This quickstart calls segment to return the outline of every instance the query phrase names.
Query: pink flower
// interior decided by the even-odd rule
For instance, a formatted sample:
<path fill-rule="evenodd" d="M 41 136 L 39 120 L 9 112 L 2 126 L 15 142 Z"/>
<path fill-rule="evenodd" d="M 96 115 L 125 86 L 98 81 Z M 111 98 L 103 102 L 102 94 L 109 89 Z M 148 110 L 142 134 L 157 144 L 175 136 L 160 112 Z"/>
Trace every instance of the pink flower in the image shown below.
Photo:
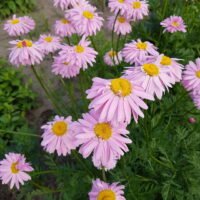
<path fill-rule="evenodd" d="M 88 6 L 91 4 L 86 0 L 76 0 L 72 3 L 72 7 L 79 7 Z"/>
<path fill-rule="evenodd" d="M 65 60 L 66 60 L 67 63 L 71 63 L 71 65 L 78 66 L 84 70 L 88 68 L 88 65 L 93 66 L 93 64 L 95 61 L 97 54 L 98 54 L 93 48 L 89 47 L 90 43 L 90 41 L 86 40 L 86 39 L 84 36 L 76 46 L 73 46 L 65 45 L 59 53 L 60 57 Z"/>
<path fill-rule="evenodd" d="M 141 20 L 146 16 L 148 16 L 149 12 L 149 8 L 148 8 L 149 6 L 146 0 L 129 0 L 129 8 L 127 14 L 128 18 L 129 18 L 135 21 L 140 20 Z"/>
<path fill-rule="evenodd" d="M 4 25 L 4 29 L 9 35 L 10 36 L 20 36 L 28 33 L 33 30 L 34 30 L 35 26 L 35 23 L 33 19 L 27 16 L 21 17 L 16 17 L 16 15 L 13 15 L 12 19 L 8 20 L 7 21 Z"/>
<path fill-rule="evenodd" d="M 54 74 L 62 76 L 62 78 L 69 78 L 77 76 L 80 72 L 80 68 L 81 67 L 72 65 L 70 63 L 66 62 L 66 60 L 59 57 L 61 56 L 56 56 L 58 57 L 54 57 L 54 61 L 52 67 L 52 73 L 54 73 Z"/>
<path fill-rule="evenodd" d="M 38 64 L 43 60 L 43 56 L 44 56 L 41 48 L 39 44 L 34 43 L 30 40 L 25 39 L 23 40 L 15 40 L 10 42 L 10 44 L 15 45 L 10 49 L 11 51 L 9 55 L 9 59 L 11 63 L 12 64 L 18 67 L 21 65 L 25 66 L 29 65 L 27 66 Z"/>
<path fill-rule="evenodd" d="M 194 124 L 197 122 L 196 118 L 192 117 L 191 117 L 188 119 L 189 123 Z"/>
<path fill-rule="evenodd" d="M 79 0 L 54 0 L 54 6 L 57 7 L 62 8 L 60 9 L 64 10 L 68 9 L 69 6 L 73 6 L 75 4 L 79 2 Z"/>
<path fill-rule="evenodd" d="M 134 64 L 140 64 L 144 62 L 147 58 L 151 58 L 153 56 L 157 56 L 160 54 L 157 52 L 157 48 L 151 43 L 146 41 L 147 42 L 142 42 L 139 38 L 136 42 L 134 39 L 131 43 L 125 44 L 125 46 L 123 50 L 122 51 L 122 55 L 127 63 Z"/>
<path fill-rule="evenodd" d="M 182 81 L 184 86 L 188 91 L 193 90 L 199 88 L 200 90 L 200 58 L 197 58 L 195 62 L 195 63 L 191 61 L 190 61 L 188 65 L 187 64 L 183 73 L 183 77 Z"/>
<path fill-rule="evenodd" d="M 109 0 L 108 5 L 109 9 L 110 7 L 111 12 L 114 12 L 116 14 L 120 13 L 122 15 L 126 14 L 129 8 L 128 0 Z"/>
<path fill-rule="evenodd" d="M 133 82 L 123 77 L 120 78 L 112 79 L 108 80 L 100 78 L 94 78 L 92 88 L 86 91 L 88 99 L 93 99 L 89 106 L 89 109 L 93 109 L 100 113 L 100 120 L 111 121 L 121 122 L 125 122 L 130 123 L 131 119 L 131 115 L 132 115 L 137 124 L 138 116 L 145 117 L 141 109 L 146 109 L 149 107 L 144 103 L 143 99 L 148 99 L 153 100 L 152 96 L 147 94 L 141 86 L 137 84 L 133 84 Z"/>
<path fill-rule="evenodd" d="M 194 103 L 198 110 L 199 109 L 200 111 L 200 88 L 199 87 L 190 92 L 190 95 Z"/>
<path fill-rule="evenodd" d="M 120 35 L 125 35 L 131 32 L 132 30 L 131 23 L 130 25 L 130 20 L 128 20 L 125 16 L 121 16 L 121 15 L 117 17 L 117 18 L 116 20 L 116 16 L 112 16 L 108 18 L 108 23 L 107 25 L 108 29 L 112 30 L 113 29 L 113 25 L 114 27 L 114 32 L 118 34 L 118 35 L 122 34 Z M 115 23 L 115 27 L 114 24 L 114 22 Z"/>
<path fill-rule="evenodd" d="M 107 65 L 112 66 L 119 65 L 121 63 L 122 59 L 122 57 L 121 52 L 116 53 L 118 52 L 111 50 L 105 54 L 104 57 L 104 61 Z"/>
<path fill-rule="evenodd" d="M 163 94 L 164 93 L 166 89 L 170 88 L 174 82 L 170 76 L 169 75 L 170 68 L 166 68 L 161 66 L 158 60 L 154 61 L 156 62 L 148 62 L 148 61 L 140 66 L 130 67 L 125 71 L 125 76 L 134 82 L 135 82 L 144 88 L 147 93 L 154 96 L 154 95 L 157 96 L 158 99 L 161 99 Z"/>
<path fill-rule="evenodd" d="M 116 183 L 109 184 L 100 180 L 101 179 L 96 179 L 93 183 L 92 189 L 89 193 L 89 200 L 126 200 L 124 196 L 124 191 L 123 191 L 125 187 L 123 185 L 119 185 L 119 183 L 115 182 Z"/>
<path fill-rule="evenodd" d="M 67 15 L 70 15 L 70 18 L 72 23 L 75 28 L 76 26 L 76 31 L 81 35 L 89 36 L 96 35 L 97 32 L 100 31 L 101 28 L 103 24 L 103 18 L 99 16 L 96 12 L 96 8 L 92 6 L 88 5 L 84 6 L 78 6 L 73 8 L 66 12 Z"/>
<path fill-rule="evenodd" d="M 49 34 L 47 35 L 40 35 L 40 37 L 37 43 L 39 44 L 44 54 L 46 54 L 46 55 L 50 53 L 53 53 L 58 50 L 61 49 L 62 45 L 60 43 L 60 38 L 55 36 L 53 36 Z"/>
<path fill-rule="evenodd" d="M 75 135 L 74 128 L 71 116 L 67 117 L 67 118 L 56 116 L 55 116 L 54 120 L 49 122 L 45 125 L 44 125 L 40 128 L 43 129 L 44 132 L 42 136 L 43 139 L 41 144 L 47 152 L 52 153 L 53 153 L 56 151 L 59 156 L 61 155 L 66 156 L 67 154 L 71 154 L 71 150 L 72 150 L 76 149 L 77 145 L 75 141 Z"/>
<path fill-rule="evenodd" d="M 30 172 L 34 170 L 33 169 L 30 164 L 26 162 L 26 157 L 25 159 L 24 155 L 15 153 L 7 153 L 9 154 L 5 154 L 5 156 L 6 158 L 1 161 L 0 162 L 0 179 L 2 180 L 2 184 L 9 184 L 11 190 L 15 185 L 18 190 L 20 186 L 21 185 L 19 184 L 24 185 L 24 182 L 32 179 L 31 178 L 26 172 Z"/>
<path fill-rule="evenodd" d="M 182 32 L 186 32 L 186 26 L 182 18 L 183 17 L 177 16 L 170 16 L 170 17 L 166 19 L 160 23 L 165 29 L 164 28 L 164 32 L 168 32 L 173 33 L 178 31 Z"/>
<path fill-rule="evenodd" d="M 93 154 L 92 158 L 94 165 L 98 168 L 105 168 L 109 170 L 115 167 L 117 159 L 124 155 L 124 152 L 128 152 L 127 144 L 129 144 L 133 141 L 127 138 L 127 134 L 129 134 L 129 130 L 126 130 L 126 124 L 122 123 L 116 123 L 105 121 L 100 121 L 98 112 L 96 114 L 93 110 L 89 113 L 83 114 L 83 119 L 78 119 L 80 120 L 76 123 L 77 133 L 76 138 L 78 142 L 81 146 L 79 152 L 86 158 Z"/>

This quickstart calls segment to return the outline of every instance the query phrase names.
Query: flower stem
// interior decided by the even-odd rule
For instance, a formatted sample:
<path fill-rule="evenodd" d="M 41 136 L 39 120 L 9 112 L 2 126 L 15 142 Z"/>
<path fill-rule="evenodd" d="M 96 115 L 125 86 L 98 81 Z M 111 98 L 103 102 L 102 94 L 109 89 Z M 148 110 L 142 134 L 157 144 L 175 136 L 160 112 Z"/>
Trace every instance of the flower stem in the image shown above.
<path fill-rule="evenodd" d="M 6 133 L 20 135 L 33 137 L 37 137 L 40 138 L 40 135 L 38 135 L 30 133 L 21 132 L 6 130 L 0 130 L 0 135 L 2 133 Z"/>
<path fill-rule="evenodd" d="M 107 181 L 106 176 L 105 168 L 102 168 L 102 175 L 103 181 L 107 182 L 105 181 Z"/>
<path fill-rule="evenodd" d="M 93 38 L 91 35 L 89 38 L 91 42 L 93 47 L 95 50 L 96 51 L 98 52 Z"/>

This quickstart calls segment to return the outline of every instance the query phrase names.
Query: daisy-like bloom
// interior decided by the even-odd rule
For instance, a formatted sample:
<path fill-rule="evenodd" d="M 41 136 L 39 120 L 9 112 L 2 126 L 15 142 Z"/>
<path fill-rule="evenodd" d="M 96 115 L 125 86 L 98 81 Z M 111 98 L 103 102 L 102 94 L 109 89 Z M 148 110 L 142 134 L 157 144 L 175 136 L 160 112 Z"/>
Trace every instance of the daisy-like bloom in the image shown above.
<path fill-rule="evenodd" d="M 134 39 L 131 43 L 125 44 L 125 46 L 123 50 L 122 51 L 122 55 L 127 63 L 134 64 L 139 64 L 143 62 L 148 58 L 149 58 L 153 56 L 157 56 L 160 54 L 157 52 L 157 48 L 151 43 L 146 41 L 147 42 L 142 42 L 139 38 L 136 42 Z"/>
<path fill-rule="evenodd" d="M 116 14 L 120 13 L 122 15 L 126 14 L 129 8 L 128 0 L 109 0 L 108 5 L 109 9 L 110 7 L 111 12 L 114 12 Z"/>
<path fill-rule="evenodd" d="M 124 188 L 126 188 L 122 185 L 119 185 L 119 183 L 115 182 L 111 184 L 109 184 L 100 180 L 101 179 L 97 179 L 93 181 L 93 184 L 92 189 L 89 193 L 89 200 L 126 200 L 124 196 Z"/>
<path fill-rule="evenodd" d="M 113 28 L 114 25 L 114 32 L 119 35 L 122 34 L 120 35 L 125 35 L 131 32 L 132 30 L 131 23 L 130 25 L 130 20 L 128 20 L 125 16 L 119 15 L 116 20 L 116 16 L 112 16 L 108 18 L 108 23 L 107 25 L 108 29 L 112 30 Z"/>
<path fill-rule="evenodd" d="M 57 7 L 61 8 L 62 10 L 66 10 L 67 9 L 71 6 L 73 6 L 73 5 L 78 3 L 80 1 L 78 0 L 54 0 L 54 6 Z"/>
<path fill-rule="evenodd" d="M 148 16 L 149 12 L 149 8 L 148 8 L 149 6 L 146 0 L 128 0 L 129 2 L 129 9 L 127 13 L 127 16 L 131 19 L 135 21 L 140 20 L 141 20 L 146 16 Z"/>
<path fill-rule="evenodd" d="M 186 67 L 183 73 L 183 77 L 182 81 L 184 86 L 188 91 L 193 90 L 197 88 L 200 88 L 200 58 L 197 58 L 195 62 L 195 63 L 191 61 L 190 61 L 188 65 L 186 65 Z"/>
<path fill-rule="evenodd" d="M 143 99 L 153 100 L 152 96 L 146 93 L 142 87 L 136 83 L 135 84 L 131 81 L 126 78 L 122 77 L 120 78 L 112 79 L 108 80 L 100 78 L 94 78 L 92 88 L 86 91 L 88 99 L 93 99 L 89 106 L 89 108 L 94 110 L 100 113 L 100 120 L 112 121 L 119 122 L 125 122 L 130 123 L 131 119 L 131 115 L 132 115 L 137 124 L 138 116 L 145 117 L 141 109 L 148 109 L 147 105 L 144 103 Z"/>
<path fill-rule="evenodd" d="M 72 2 L 72 7 L 81 7 L 88 6 L 91 4 L 86 0 L 76 0 L 78 1 L 75 0 L 75 2 Z"/>
<path fill-rule="evenodd" d="M 66 118 L 58 116 L 55 116 L 54 120 L 42 126 L 41 129 L 43 129 L 44 132 L 42 136 L 43 140 L 42 140 L 41 144 L 47 152 L 52 153 L 53 153 L 56 151 L 59 156 L 61 155 L 66 156 L 67 154 L 71 154 L 71 150 L 72 150 L 76 149 L 77 145 L 75 141 L 75 135 L 74 128 L 71 116 L 70 116 Z"/>
<path fill-rule="evenodd" d="M 117 159 L 124 155 L 124 152 L 128 152 L 127 144 L 129 144 L 133 141 L 126 137 L 129 132 L 126 128 L 126 124 L 122 123 L 116 123 L 105 121 L 101 121 L 99 118 L 99 113 L 95 113 L 93 109 L 90 113 L 83 114 L 83 119 L 81 119 L 76 123 L 77 133 L 76 138 L 79 144 L 81 145 L 79 151 L 83 156 L 84 158 L 88 158 L 92 153 L 93 155 L 92 159 L 94 164 L 97 168 L 105 168 L 107 171 L 115 167 Z"/>
<path fill-rule="evenodd" d="M 198 110 L 199 109 L 200 111 L 200 87 L 198 88 L 197 88 L 190 93 L 190 95 L 194 103 Z"/>
<path fill-rule="evenodd" d="M 18 190 L 20 188 L 20 184 L 23 185 L 25 181 L 31 180 L 31 177 L 25 172 L 29 172 L 33 171 L 33 169 L 30 164 L 26 162 L 26 157 L 25 159 L 24 155 L 16 153 L 7 153 L 9 154 L 5 154 L 5 160 L 4 158 L 1 162 L 0 160 L 0 179 L 2 180 L 2 184 L 9 184 L 11 190 L 15 185 Z"/>
<path fill-rule="evenodd" d="M 61 49 L 62 45 L 60 43 L 60 38 L 55 36 L 53 36 L 49 34 L 47 35 L 40 35 L 40 37 L 37 43 L 39 44 L 44 54 L 54 53 L 56 51 L 60 49 Z"/>
<path fill-rule="evenodd" d="M 96 12 L 96 8 L 92 6 L 88 5 L 89 6 L 78 6 L 73 8 L 66 12 L 68 14 L 70 14 L 70 18 L 74 27 L 76 27 L 76 31 L 81 35 L 89 36 L 96 35 L 97 32 L 100 31 L 101 28 L 103 24 L 103 18 L 99 16 Z"/>
<path fill-rule="evenodd" d="M 34 30 L 35 26 L 35 21 L 31 18 L 27 16 L 21 17 L 16 17 L 16 15 L 13 15 L 12 19 L 8 20 L 7 21 L 4 25 L 4 29 L 9 35 L 10 36 L 20 36 L 28 33 L 33 30 Z"/>
<path fill-rule="evenodd" d="M 152 95 L 152 96 L 156 95 L 158 99 L 161 99 L 163 94 L 164 93 L 166 89 L 170 88 L 174 82 L 174 80 L 169 75 L 170 68 L 162 67 L 160 64 L 159 60 L 154 61 L 156 62 L 147 61 L 143 64 L 141 66 L 129 67 L 125 72 L 126 77 L 142 86 L 148 94 Z"/>
<path fill-rule="evenodd" d="M 104 57 L 104 61 L 107 65 L 112 66 L 119 65 L 121 63 L 122 59 L 122 57 L 121 52 L 116 53 L 118 52 L 111 50 L 105 54 Z"/>
<path fill-rule="evenodd" d="M 69 78 L 77 76 L 80 72 L 80 67 L 72 65 L 61 58 L 59 57 L 61 56 L 56 56 L 58 57 L 54 57 L 54 61 L 52 67 L 52 73 L 57 74 L 55 75 L 59 75 L 63 78 Z"/>
<path fill-rule="evenodd" d="M 23 40 L 16 40 L 9 42 L 14 46 L 10 49 L 11 51 L 9 55 L 9 60 L 11 63 L 12 64 L 18 67 L 21 65 L 26 66 L 28 65 L 29 66 L 33 65 L 38 64 L 42 61 L 44 56 L 41 48 L 39 44 L 34 43 L 30 40 L 25 39 Z"/>
<path fill-rule="evenodd" d="M 182 18 L 183 17 L 177 16 L 170 16 L 170 17 L 165 19 L 165 20 L 160 23 L 162 27 L 163 25 L 164 29 L 165 27 L 164 32 L 168 32 L 172 33 L 180 31 L 178 32 L 186 32 L 186 26 Z"/>
<path fill-rule="evenodd" d="M 84 36 L 77 45 L 73 46 L 65 45 L 59 53 L 60 57 L 65 60 L 66 60 L 67 63 L 71 63 L 71 65 L 78 66 L 84 70 L 88 68 L 88 65 L 93 66 L 93 64 L 95 61 L 96 57 L 98 53 L 91 47 L 88 46 L 91 44 L 90 41 L 86 40 L 86 39 Z"/>

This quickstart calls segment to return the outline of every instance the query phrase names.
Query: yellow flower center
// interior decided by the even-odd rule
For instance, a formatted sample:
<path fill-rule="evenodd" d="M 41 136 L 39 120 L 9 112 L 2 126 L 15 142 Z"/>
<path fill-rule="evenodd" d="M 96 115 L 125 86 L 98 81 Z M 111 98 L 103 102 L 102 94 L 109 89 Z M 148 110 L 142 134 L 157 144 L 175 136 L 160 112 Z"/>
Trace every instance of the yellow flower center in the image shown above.
<path fill-rule="evenodd" d="M 115 57 L 117 55 L 116 51 L 111 51 L 113 50 L 109 51 L 108 55 L 110 55 L 108 56 L 112 58 Z"/>
<path fill-rule="evenodd" d="M 124 3 L 126 1 L 124 0 L 118 0 L 119 3 Z"/>
<path fill-rule="evenodd" d="M 78 45 L 75 47 L 75 51 L 78 53 L 83 53 L 85 49 L 83 49 L 85 48 L 80 45 Z"/>
<path fill-rule="evenodd" d="M 119 17 L 118 18 L 118 22 L 123 23 L 127 22 L 126 21 L 126 18 L 121 16 Z"/>
<path fill-rule="evenodd" d="M 138 49 L 142 50 L 146 50 L 147 48 L 147 43 L 145 42 L 138 42 L 136 46 L 137 46 Z"/>
<path fill-rule="evenodd" d="M 51 41 L 52 43 L 53 38 L 50 36 L 49 36 L 45 38 L 45 41 L 50 43 Z"/>
<path fill-rule="evenodd" d="M 18 19 L 14 19 L 9 22 L 12 24 L 17 24 L 21 21 Z"/>
<path fill-rule="evenodd" d="M 68 124 L 66 122 L 62 121 L 58 121 L 54 123 L 52 127 L 52 129 L 53 133 L 57 136 L 63 136 L 65 133 L 66 135 L 66 133 L 68 129 Z"/>
<path fill-rule="evenodd" d="M 130 82 L 131 81 L 126 80 L 128 79 L 120 78 L 115 79 L 111 80 L 111 89 L 113 92 L 114 93 L 117 95 L 124 96 L 124 97 L 129 95 L 130 94 L 132 90 L 132 86 Z"/>
<path fill-rule="evenodd" d="M 116 196 L 114 192 L 112 190 L 108 189 L 104 190 L 101 190 L 103 191 L 99 192 L 97 199 L 98 200 L 116 200 Z"/>
<path fill-rule="evenodd" d="M 26 47 L 32 47 L 33 44 L 32 41 L 28 40 L 22 40 L 24 41 L 19 41 L 17 44 L 18 49 L 19 48 Z"/>
<path fill-rule="evenodd" d="M 200 78 L 200 70 L 196 71 L 196 77 L 199 78 Z"/>
<path fill-rule="evenodd" d="M 171 65 L 172 61 L 170 57 L 164 56 L 163 56 L 161 61 L 160 64 L 165 65 Z"/>
<path fill-rule="evenodd" d="M 61 19 L 61 22 L 64 24 L 69 24 L 71 22 L 69 20 L 65 19 Z"/>
<path fill-rule="evenodd" d="M 174 21 L 173 23 L 172 21 L 172 26 L 177 27 L 180 25 L 179 22 Z"/>
<path fill-rule="evenodd" d="M 152 63 L 148 64 L 144 64 L 143 66 L 143 69 L 146 73 L 147 74 L 150 76 L 157 76 L 159 73 L 159 68 L 154 64 L 150 64 Z"/>
<path fill-rule="evenodd" d="M 67 66 L 69 63 L 70 62 L 64 62 L 63 64 Z"/>
<path fill-rule="evenodd" d="M 13 174 L 17 174 L 19 171 L 17 168 L 18 162 L 14 162 L 16 163 L 12 163 L 11 167 L 11 171 Z"/>
<path fill-rule="evenodd" d="M 94 133 L 95 131 L 96 136 L 104 140 L 108 140 L 112 135 L 112 129 L 110 124 L 108 123 L 97 123 L 94 128 Z"/>
<path fill-rule="evenodd" d="M 133 2 L 132 6 L 133 6 L 134 9 L 138 9 L 141 8 L 141 2 Z"/>
<path fill-rule="evenodd" d="M 88 19 L 93 19 L 94 18 L 94 14 L 92 12 L 88 11 L 84 11 L 83 14 L 84 17 Z"/>

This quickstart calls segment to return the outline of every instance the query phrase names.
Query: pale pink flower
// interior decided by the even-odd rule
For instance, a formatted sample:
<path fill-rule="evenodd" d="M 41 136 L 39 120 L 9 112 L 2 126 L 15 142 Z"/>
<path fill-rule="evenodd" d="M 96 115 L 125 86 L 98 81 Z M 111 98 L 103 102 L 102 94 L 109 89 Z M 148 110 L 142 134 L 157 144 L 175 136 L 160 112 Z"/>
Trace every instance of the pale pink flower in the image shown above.
<path fill-rule="evenodd" d="M 100 113 L 100 120 L 112 121 L 119 122 L 125 122 L 130 123 L 131 119 L 132 115 L 134 119 L 138 123 L 138 116 L 145 117 L 141 109 L 146 109 L 149 107 L 144 103 L 143 99 L 148 99 L 153 100 L 153 97 L 145 92 L 143 88 L 139 85 L 137 83 L 133 84 L 133 82 L 124 77 L 113 79 L 108 80 L 97 77 L 93 79 L 93 83 L 92 88 L 86 91 L 88 99 L 93 99 L 89 106 L 89 109 L 94 109 L 95 111 Z"/>
<path fill-rule="evenodd" d="M 195 63 L 191 61 L 190 61 L 188 65 L 187 64 L 183 73 L 183 77 L 182 81 L 184 86 L 188 91 L 193 90 L 197 88 L 199 88 L 200 90 L 200 58 L 197 58 L 195 62 Z"/>
<path fill-rule="evenodd" d="M 26 157 L 25 159 L 24 155 L 16 153 L 7 153 L 9 154 L 5 154 L 5 160 L 4 158 L 1 162 L 0 160 L 0 179 L 2 180 L 2 184 L 9 184 L 11 190 L 15 185 L 18 190 L 20 188 L 20 184 L 23 185 L 24 185 L 24 181 L 25 182 L 32 179 L 31 178 L 26 172 L 30 172 L 34 170 L 29 163 L 26 162 Z"/>
<path fill-rule="evenodd" d="M 197 109 L 200 110 L 200 87 L 199 87 L 195 89 L 190 93 L 190 95 Z"/>
<path fill-rule="evenodd" d="M 132 31 L 132 27 L 130 23 L 130 20 L 125 17 L 126 16 L 119 15 L 116 19 L 116 16 L 112 16 L 108 18 L 108 23 L 107 25 L 108 29 L 113 30 L 113 25 L 114 27 L 114 32 L 119 35 L 122 34 L 120 35 L 125 35 L 131 32 Z"/>
<path fill-rule="evenodd" d="M 65 45 L 59 53 L 59 54 L 61 58 L 67 60 L 65 61 L 72 64 L 70 65 L 78 66 L 84 70 L 88 68 L 89 64 L 91 67 L 95 61 L 96 57 L 98 53 L 91 47 L 88 46 L 91 44 L 90 41 L 86 40 L 86 39 L 84 36 L 77 45 L 73 46 Z"/>
<path fill-rule="evenodd" d="M 27 16 L 21 17 L 16 17 L 16 15 L 13 15 L 12 19 L 6 21 L 6 23 L 4 25 L 4 29 L 9 35 L 10 36 L 19 36 L 24 35 L 28 33 L 33 30 L 34 30 L 35 26 L 35 22 L 32 18 Z"/>
<path fill-rule="evenodd" d="M 111 50 L 105 54 L 104 57 L 104 61 L 107 65 L 112 66 L 119 65 L 121 63 L 122 59 L 122 57 L 121 52 L 116 53 L 118 52 Z"/>
<path fill-rule="evenodd" d="M 70 15 L 70 18 L 73 25 L 75 27 L 78 34 L 88 36 L 96 35 L 97 32 L 100 31 L 101 28 L 103 24 L 103 18 L 98 15 L 95 7 L 88 5 L 85 6 L 78 6 L 73 8 L 66 12 L 67 15 Z"/>
<path fill-rule="evenodd" d="M 90 4 L 91 3 L 86 0 L 75 0 L 73 4 L 72 2 L 72 7 L 78 7 L 89 6 Z"/>
<path fill-rule="evenodd" d="M 12 64 L 18 67 L 21 65 L 26 66 L 28 65 L 29 66 L 33 65 L 38 64 L 42 61 L 44 56 L 41 48 L 39 44 L 34 43 L 30 40 L 25 39 L 23 40 L 16 40 L 9 42 L 14 46 L 10 49 L 11 51 L 9 55 L 9 60 L 11 63 Z"/>
<path fill-rule="evenodd" d="M 70 63 L 66 62 L 65 58 L 64 60 L 58 56 L 56 57 L 54 57 L 54 61 L 52 67 L 52 73 L 57 74 L 55 75 L 59 75 L 63 78 L 71 78 L 77 76 L 80 72 L 80 67 L 78 66 L 71 65 Z"/>
<path fill-rule="evenodd" d="M 71 116 L 67 117 L 67 118 L 56 116 L 55 117 L 52 122 L 51 121 L 41 127 L 41 128 L 44 131 L 42 136 L 43 140 L 42 140 L 41 144 L 47 152 L 52 153 L 53 153 L 56 151 L 59 156 L 61 155 L 66 156 L 67 154 L 71 154 L 71 150 L 72 150 L 76 149 L 77 145 L 75 141 L 75 134 L 73 126 L 73 124 Z"/>
<path fill-rule="evenodd" d="M 111 183 L 113 184 L 109 184 L 100 180 L 101 179 L 97 179 L 93 181 L 93 184 L 92 189 L 89 193 L 89 200 L 126 200 L 124 196 L 124 189 L 125 187 L 117 182 Z"/>
<path fill-rule="evenodd" d="M 105 121 L 100 121 L 98 112 L 96 114 L 93 110 L 89 113 L 83 114 L 83 119 L 79 119 L 76 124 L 77 132 L 76 138 L 79 144 L 81 145 L 79 151 L 83 156 L 85 158 L 89 157 L 92 153 L 92 158 L 94 165 L 98 168 L 105 168 L 107 171 L 115 167 L 117 159 L 124 155 L 124 152 L 129 152 L 127 145 L 132 142 L 127 136 L 129 132 L 126 128 L 126 124 L 122 123 L 116 123 Z"/>
<path fill-rule="evenodd" d="M 194 124 L 197 122 L 196 118 L 192 117 L 191 116 L 188 120 L 189 123 Z"/>
<path fill-rule="evenodd" d="M 151 43 L 146 41 L 144 42 L 142 42 L 139 38 L 136 42 L 134 39 L 131 43 L 127 43 L 122 51 L 122 55 L 127 63 L 134 64 L 140 64 L 147 60 L 147 58 L 151 58 L 153 56 L 157 56 L 160 54 L 157 52 L 157 48 Z"/>
<path fill-rule="evenodd" d="M 65 10 L 69 8 L 69 7 L 74 5 L 75 4 L 79 2 L 79 0 L 54 0 L 54 6 L 57 7 L 62 8 L 60 9 Z"/>
<path fill-rule="evenodd" d="M 187 30 L 186 31 L 186 26 L 182 18 L 183 17 L 177 16 L 170 16 L 170 17 L 165 19 L 165 20 L 160 23 L 162 27 L 163 25 L 164 29 L 165 27 L 164 32 L 168 32 L 172 33 L 180 31 L 181 32 L 186 32 Z"/>
<path fill-rule="evenodd" d="M 118 13 L 122 15 L 126 14 L 128 11 L 129 7 L 128 0 L 109 0 L 108 5 L 109 9 L 110 7 L 111 12 L 114 12 L 115 14 L 119 14 Z"/>

